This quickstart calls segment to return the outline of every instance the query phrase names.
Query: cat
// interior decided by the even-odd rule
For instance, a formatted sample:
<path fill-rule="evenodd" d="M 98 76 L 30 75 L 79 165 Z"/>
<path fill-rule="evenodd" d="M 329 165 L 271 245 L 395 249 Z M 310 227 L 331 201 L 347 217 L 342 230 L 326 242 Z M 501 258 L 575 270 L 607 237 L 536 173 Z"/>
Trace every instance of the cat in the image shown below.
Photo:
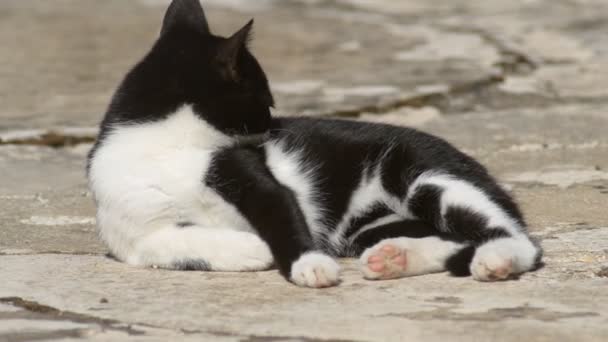
<path fill-rule="evenodd" d="M 199 0 L 173 0 L 165 14 L 160 36 L 148 54 L 125 77 L 111 101 L 100 128 L 99 136 L 88 157 L 88 181 L 96 202 L 99 234 L 116 258 L 131 265 L 181 270 L 220 271 L 258 271 L 276 266 L 281 274 L 296 285 L 315 288 L 333 286 L 340 283 L 340 268 L 336 257 L 358 257 L 363 276 L 368 279 L 390 279 L 445 271 L 483 281 L 505 280 L 534 269 L 540 261 L 543 250 L 529 237 L 521 211 L 506 191 L 502 189 L 482 165 L 441 139 L 410 128 L 342 120 L 296 117 L 273 118 L 269 109 L 275 105 L 266 74 L 248 48 L 253 20 L 227 39 L 212 34 Z"/>

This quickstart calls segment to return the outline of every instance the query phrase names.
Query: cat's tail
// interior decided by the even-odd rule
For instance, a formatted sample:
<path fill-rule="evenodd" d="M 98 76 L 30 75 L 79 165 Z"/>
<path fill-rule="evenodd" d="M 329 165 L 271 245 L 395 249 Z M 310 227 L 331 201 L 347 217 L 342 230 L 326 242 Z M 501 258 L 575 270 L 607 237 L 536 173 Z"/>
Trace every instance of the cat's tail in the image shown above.
<path fill-rule="evenodd" d="M 273 263 L 273 258 L 267 244 L 256 235 L 249 232 L 226 229 L 198 227 L 194 225 L 184 226 L 177 224 L 158 229 L 138 238 L 125 250 L 113 251 L 117 258 L 129 264 L 144 267 L 153 267 L 182 270 L 221 271 L 252 271 L 269 269 Z M 108 244 L 112 250 L 112 243 Z"/>
<path fill-rule="evenodd" d="M 535 269 L 539 265 L 543 249 L 528 236 L 524 221 L 517 207 L 508 194 L 490 179 L 484 186 L 471 183 L 453 176 L 440 173 L 429 172 L 419 176 L 411 187 L 407 201 L 410 212 L 427 222 L 432 223 L 439 234 L 450 240 L 461 243 L 465 246 L 447 259 L 445 266 L 450 272 L 456 275 L 472 274 L 475 279 L 485 281 L 500 280 Z"/>

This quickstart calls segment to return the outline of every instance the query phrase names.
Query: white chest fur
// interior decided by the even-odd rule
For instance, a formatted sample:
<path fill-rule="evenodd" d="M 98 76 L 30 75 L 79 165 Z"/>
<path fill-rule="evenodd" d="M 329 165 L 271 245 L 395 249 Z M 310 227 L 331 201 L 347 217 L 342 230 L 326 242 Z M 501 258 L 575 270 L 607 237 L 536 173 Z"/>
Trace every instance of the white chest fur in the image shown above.
<path fill-rule="evenodd" d="M 211 189 L 205 186 L 204 178 L 212 160 L 213 152 L 222 147 L 234 143 L 231 138 L 221 133 L 196 116 L 188 105 L 162 121 L 126 126 L 117 126 L 105 139 L 94 155 L 90 170 L 90 185 L 96 198 L 98 209 L 98 224 L 101 236 L 115 250 L 129 250 L 136 241 L 157 230 L 183 222 L 203 227 L 250 231 L 250 226 L 234 207 L 225 201 Z"/>

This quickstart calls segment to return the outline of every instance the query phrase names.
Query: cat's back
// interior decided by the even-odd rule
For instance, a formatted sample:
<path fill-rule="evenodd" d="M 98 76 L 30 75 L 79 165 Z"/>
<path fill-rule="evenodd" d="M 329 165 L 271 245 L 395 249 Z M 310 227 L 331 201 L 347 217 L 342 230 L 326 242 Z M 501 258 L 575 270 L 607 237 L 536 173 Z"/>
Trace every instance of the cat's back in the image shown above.
<path fill-rule="evenodd" d="M 273 139 L 292 148 L 303 149 L 310 155 L 315 155 L 324 159 L 337 156 L 350 159 L 354 163 L 360 163 L 366 158 L 374 158 L 384 155 L 388 150 L 399 151 L 398 155 L 404 156 L 412 162 L 425 165 L 430 164 L 438 166 L 442 164 L 459 164 L 463 163 L 478 166 L 473 159 L 461 152 L 443 139 L 412 128 L 391 125 L 348 120 L 300 117 L 286 117 L 273 119 L 272 133 Z"/>
<path fill-rule="evenodd" d="M 330 142 L 336 144 L 352 144 L 357 145 L 364 144 L 368 145 L 377 144 L 383 145 L 397 141 L 406 144 L 414 145 L 418 148 L 439 143 L 440 144 L 447 144 L 443 140 L 434 136 L 412 128 L 392 125 L 351 120 L 304 117 L 279 117 L 273 119 L 272 126 L 273 135 L 276 139 L 307 141 L 309 142 L 320 141 Z"/>

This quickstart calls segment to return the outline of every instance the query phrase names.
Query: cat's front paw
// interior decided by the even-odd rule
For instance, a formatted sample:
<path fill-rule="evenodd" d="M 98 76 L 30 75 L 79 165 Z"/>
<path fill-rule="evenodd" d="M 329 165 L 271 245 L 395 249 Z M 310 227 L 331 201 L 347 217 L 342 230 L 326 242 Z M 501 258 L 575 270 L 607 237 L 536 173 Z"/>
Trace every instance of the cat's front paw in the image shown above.
<path fill-rule="evenodd" d="M 339 284 L 340 267 L 335 260 L 324 254 L 317 252 L 308 252 L 310 253 L 303 254 L 297 261 L 292 264 L 291 271 L 291 281 L 297 285 L 304 287 L 319 288 L 330 287 Z"/>

